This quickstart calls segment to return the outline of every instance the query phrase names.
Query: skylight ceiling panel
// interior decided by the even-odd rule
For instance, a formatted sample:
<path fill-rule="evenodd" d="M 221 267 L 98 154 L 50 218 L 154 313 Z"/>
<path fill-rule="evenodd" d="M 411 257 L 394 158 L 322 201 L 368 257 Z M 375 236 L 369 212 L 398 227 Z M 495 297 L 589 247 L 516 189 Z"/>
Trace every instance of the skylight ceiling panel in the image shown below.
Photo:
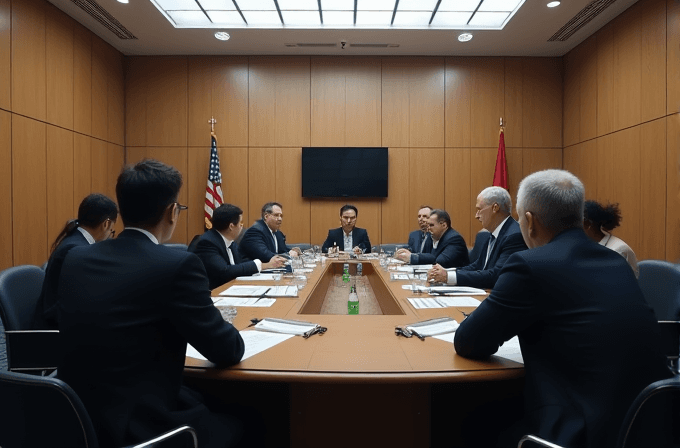
<path fill-rule="evenodd" d="M 474 12 L 479 4 L 481 0 L 442 0 L 436 14 L 440 12 L 456 12 L 467 11 Z"/>
<path fill-rule="evenodd" d="M 250 27 L 281 25 L 281 21 L 277 11 L 242 11 L 245 19 Z"/>
<path fill-rule="evenodd" d="M 283 11 L 318 11 L 318 0 L 278 0 L 279 8 Z"/>
<path fill-rule="evenodd" d="M 320 16 L 318 10 L 316 11 L 281 11 L 282 15 L 285 25 L 296 26 L 302 26 L 319 27 L 321 24 Z"/>
<path fill-rule="evenodd" d="M 240 14 L 236 11 L 214 11 L 208 10 L 206 12 L 212 21 L 216 25 L 245 25 L 243 19 Z"/>
<path fill-rule="evenodd" d="M 410 26 L 427 27 L 432 16 L 432 12 L 422 11 L 398 11 L 395 16 L 393 24 L 395 26 Z"/>
<path fill-rule="evenodd" d="M 519 4 L 520 4 L 521 0 L 484 0 L 480 7 L 478 11 L 495 12 L 510 12 L 515 10 Z"/>
<path fill-rule="evenodd" d="M 177 26 L 184 27 L 210 27 L 211 23 L 203 12 L 199 10 L 200 11 L 167 11 L 168 15 L 174 20 Z"/>
<path fill-rule="evenodd" d="M 238 0 L 236 1 L 241 11 L 276 11 L 276 6 L 273 0 Z"/>
<path fill-rule="evenodd" d="M 357 11 L 388 11 L 393 12 L 397 0 L 358 0 L 357 5 Z"/>
<path fill-rule="evenodd" d="M 197 3 L 193 0 L 156 0 L 158 4 L 163 10 L 168 11 L 178 11 L 180 10 L 185 11 L 200 11 L 200 8 Z"/>
<path fill-rule="evenodd" d="M 400 0 L 398 6 L 398 11 L 427 11 L 431 14 L 437 4 L 437 0 Z"/>
<path fill-rule="evenodd" d="M 498 28 L 502 27 L 509 14 L 508 12 L 480 12 L 478 11 L 470 21 L 469 25 L 475 27 L 479 27 Z"/>
<path fill-rule="evenodd" d="M 324 26 L 343 26 L 341 27 L 349 26 L 353 26 L 354 20 L 354 11 L 329 11 L 323 10 L 323 18 Z"/>
<path fill-rule="evenodd" d="M 431 25 L 435 27 L 466 27 L 468 21 L 472 15 L 472 12 L 442 12 L 438 11 L 435 15 Z"/>
<path fill-rule="evenodd" d="M 389 27 L 391 23 L 393 11 L 357 11 L 356 22 L 356 26 L 361 26 L 363 27 L 370 26 Z"/>
<path fill-rule="evenodd" d="M 324 18 L 327 11 L 354 11 L 354 0 L 322 0 L 321 3 L 322 10 L 324 14 Z"/>
<path fill-rule="evenodd" d="M 223 11 L 236 11 L 236 8 L 231 0 L 199 0 L 199 4 L 200 3 L 204 10 Z"/>

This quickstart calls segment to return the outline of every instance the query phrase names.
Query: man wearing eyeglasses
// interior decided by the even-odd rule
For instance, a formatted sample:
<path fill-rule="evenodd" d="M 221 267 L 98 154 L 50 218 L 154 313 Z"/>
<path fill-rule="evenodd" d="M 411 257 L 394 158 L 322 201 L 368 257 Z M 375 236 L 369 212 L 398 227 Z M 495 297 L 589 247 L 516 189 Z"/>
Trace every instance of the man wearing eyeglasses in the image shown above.
<path fill-rule="evenodd" d="M 340 219 L 341 227 L 329 230 L 328 235 L 322 247 L 322 252 L 336 252 L 340 250 L 357 254 L 371 252 L 371 245 L 366 229 L 356 227 L 358 215 L 357 207 L 347 204 L 340 208 Z"/>
<path fill-rule="evenodd" d="M 238 331 L 224 320 L 213 304 L 204 266 L 195 254 L 163 246 L 171 237 L 185 207 L 177 201 L 182 182 L 182 175 L 174 168 L 154 160 L 145 160 L 123 170 L 118 178 L 116 192 L 121 215 L 125 228 L 119 236 L 91 246 L 73 248 L 65 258 L 59 277 L 59 326 L 62 352 L 58 367 L 59 377 L 76 391 L 90 414 L 99 439 L 117 447 L 140 443 L 186 423 L 195 428 L 202 446 L 218 447 L 235 446 L 244 432 L 244 423 L 235 417 L 211 412 L 198 394 L 181 384 L 188 342 L 214 364 L 224 367 L 238 363 L 244 354 L 244 343 Z"/>

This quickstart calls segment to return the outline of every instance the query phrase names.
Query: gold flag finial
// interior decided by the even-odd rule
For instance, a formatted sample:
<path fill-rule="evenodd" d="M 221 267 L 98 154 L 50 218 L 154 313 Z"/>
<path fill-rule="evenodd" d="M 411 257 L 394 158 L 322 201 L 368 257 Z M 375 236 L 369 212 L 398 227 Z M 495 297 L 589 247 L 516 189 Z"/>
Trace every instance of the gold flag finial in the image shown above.
<path fill-rule="evenodd" d="M 211 117 L 211 119 L 207 122 L 211 124 L 211 134 L 214 134 L 214 126 L 216 122 L 217 121 L 213 118 L 215 117 Z"/>

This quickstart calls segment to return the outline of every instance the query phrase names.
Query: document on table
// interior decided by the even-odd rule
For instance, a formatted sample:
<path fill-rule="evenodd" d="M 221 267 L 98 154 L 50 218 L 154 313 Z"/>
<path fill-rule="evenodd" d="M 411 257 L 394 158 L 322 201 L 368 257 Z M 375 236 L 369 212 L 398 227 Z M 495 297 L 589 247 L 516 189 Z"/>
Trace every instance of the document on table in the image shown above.
<path fill-rule="evenodd" d="M 474 298 L 466 296 L 459 296 L 457 297 L 449 297 L 427 298 L 408 298 L 409 302 L 413 305 L 414 308 L 419 309 L 455 307 L 477 307 L 481 302 Z"/>
<path fill-rule="evenodd" d="M 436 335 L 454 332 L 459 326 L 458 322 L 448 317 L 432 319 L 407 325 L 406 328 L 409 330 L 414 330 L 423 337 Z"/>
<path fill-rule="evenodd" d="M 245 347 L 245 351 L 241 361 L 242 361 L 272 347 L 294 336 L 293 334 L 286 334 L 256 331 L 239 331 L 244 342 Z M 186 356 L 202 360 L 207 360 L 204 356 L 197 351 L 194 347 L 189 344 L 187 344 Z"/>
<path fill-rule="evenodd" d="M 297 297 L 298 293 L 298 289 L 297 286 L 284 285 L 278 286 L 266 286 L 244 285 L 234 285 L 226 290 L 221 292 L 220 296 L 254 297 L 265 295 L 269 297 Z"/>
<path fill-rule="evenodd" d="M 430 293 L 433 294 L 461 295 L 487 295 L 486 291 L 481 289 L 463 286 L 434 286 L 430 288 Z"/>
<path fill-rule="evenodd" d="M 241 276 L 236 278 L 236 280 L 243 281 L 276 281 L 281 280 L 282 274 L 267 274 L 257 273 L 250 276 Z"/>
<path fill-rule="evenodd" d="M 215 301 L 215 306 L 219 307 L 223 306 L 244 307 L 270 307 L 277 301 L 273 298 L 245 297 L 218 297 L 219 301 Z"/>
<path fill-rule="evenodd" d="M 390 280 L 397 281 L 407 281 L 411 279 L 411 277 L 408 273 L 392 272 L 390 274 Z"/>
<path fill-rule="evenodd" d="M 454 337 L 455 335 L 455 331 L 453 332 L 446 333 L 444 334 L 434 335 L 433 338 L 439 339 L 446 342 L 453 344 Z"/>
<path fill-rule="evenodd" d="M 509 340 L 504 343 L 498 350 L 494 355 L 501 357 L 523 364 L 523 357 L 522 355 L 518 337 L 516 336 Z"/>
<path fill-rule="evenodd" d="M 287 320 L 272 318 L 265 318 L 255 325 L 256 329 L 264 331 L 294 335 L 301 335 L 317 327 L 317 324 L 301 321 Z"/>
<path fill-rule="evenodd" d="M 407 265 L 403 266 L 397 266 L 395 271 L 400 272 L 413 273 L 413 269 L 414 270 L 413 266 Z"/>

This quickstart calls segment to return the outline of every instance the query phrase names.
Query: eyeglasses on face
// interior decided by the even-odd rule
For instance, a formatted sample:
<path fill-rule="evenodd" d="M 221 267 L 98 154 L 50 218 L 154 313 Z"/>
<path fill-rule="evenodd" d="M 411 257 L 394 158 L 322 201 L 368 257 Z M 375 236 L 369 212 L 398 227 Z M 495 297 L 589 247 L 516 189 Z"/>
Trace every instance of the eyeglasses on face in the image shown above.
<path fill-rule="evenodd" d="M 179 211 L 188 210 L 188 206 L 180 204 L 179 202 L 175 202 L 174 204 L 176 204 Z"/>

